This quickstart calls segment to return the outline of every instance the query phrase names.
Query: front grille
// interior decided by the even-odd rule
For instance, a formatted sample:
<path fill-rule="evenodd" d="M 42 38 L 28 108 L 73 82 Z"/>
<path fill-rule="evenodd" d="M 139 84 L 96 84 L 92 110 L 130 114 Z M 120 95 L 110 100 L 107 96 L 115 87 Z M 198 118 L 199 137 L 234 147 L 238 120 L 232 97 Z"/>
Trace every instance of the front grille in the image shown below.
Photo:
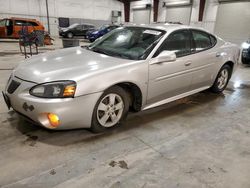
<path fill-rule="evenodd" d="M 14 80 L 13 79 L 9 85 L 8 89 L 7 90 L 8 93 L 10 94 L 14 93 L 16 89 L 20 86 L 20 83 Z"/>

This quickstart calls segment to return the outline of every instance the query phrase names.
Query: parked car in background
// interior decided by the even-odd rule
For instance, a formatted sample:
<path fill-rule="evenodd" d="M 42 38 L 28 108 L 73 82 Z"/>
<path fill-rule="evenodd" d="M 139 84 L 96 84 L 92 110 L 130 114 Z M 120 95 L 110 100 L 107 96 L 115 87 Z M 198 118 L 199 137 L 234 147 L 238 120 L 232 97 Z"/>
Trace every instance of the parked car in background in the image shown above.
<path fill-rule="evenodd" d="M 249 40 L 243 43 L 242 46 L 242 57 L 241 59 L 243 64 L 250 64 L 250 38 Z"/>
<path fill-rule="evenodd" d="M 114 29 L 118 28 L 120 26 L 116 25 L 105 25 L 101 27 L 97 30 L 91 31 L 87 33 L 87 37 L 85 38 L 89 39 L 90 42 L 93 42 L 98 38 L 113 30 Z"/>
<path fill-rule="evenodd" d="M 126 117 L 129 111 L 139 111 L 148 109 L 209 89 L 216 93 L 221 93 L 226 87 L 233 73 L 237 66 L 240 50 L 237 45 L 226 42 L 218 37 L 204 30 L 188 26 L 173 24 L 151 24 L 140 26 L 128 26 L 113 30 L 87 47 L 85 46 L 58 50 L 28 59 L 13 70 L 3 94 L 7 105 L 16 111 L 40 125 L 49 129 L 91 128 L 95 132 L 103 131 L 120 124 Z"/>
<path fill-rule="evenodd" d="M 7 18 L 0 20 L 0 38 L 11 38 L 18 39 L 19 37 L 19 33 L 21 30 L 23 26 L 27 26 L 29 34 L 35 30 L 44 31 L 44 26 L 38 21 L 34 19 L 20 18 L 10 17 L 12 18 Z"/>
<path fill-rule="evenodd" d="M 73 24 L 66 28 L 64 28 L 60 30 L 59 31 L 59 35 L 63 37 L 72 38 L 75 36 L 84 36 L 82 37 L 86 38 L 87 32 L 95 30 L 95 26 L 90 24 L 80 24 L 74 23 L 76 24 Z"/>

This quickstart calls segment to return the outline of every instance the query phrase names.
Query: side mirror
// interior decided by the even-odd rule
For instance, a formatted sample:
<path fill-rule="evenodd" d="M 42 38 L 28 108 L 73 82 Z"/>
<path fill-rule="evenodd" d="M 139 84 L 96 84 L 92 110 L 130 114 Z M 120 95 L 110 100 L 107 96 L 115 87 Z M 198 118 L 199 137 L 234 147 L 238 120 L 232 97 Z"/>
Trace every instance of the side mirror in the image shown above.
<path fill-rule="evenodd" d="M 154 59 L 152 63 L 153 64 L 167 62 L 171 62 L 176 61 L 176 55 L 174 51 L 165 51 L 167 50 L 163 51 L 156 57 Z"/>

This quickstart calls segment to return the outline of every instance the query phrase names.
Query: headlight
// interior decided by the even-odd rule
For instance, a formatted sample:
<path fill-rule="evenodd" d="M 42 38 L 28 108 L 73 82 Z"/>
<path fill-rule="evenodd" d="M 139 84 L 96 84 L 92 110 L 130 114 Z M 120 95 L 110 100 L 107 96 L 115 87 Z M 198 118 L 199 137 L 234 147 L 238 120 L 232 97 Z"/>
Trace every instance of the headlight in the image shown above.
<path fill-rule="evenodd" d="M 244 42 L 245 43 L 241 43 L 243 44 L 241 45 L 243 49 L 248 49 L 250 47 L 250 43 Z"/>
<path fill-rule="evenodd" d="M 76 89 L 76 82 L 72 81 L 59 81 L 57 82 L 53 82 L 41 84 L 35 86 L 30 89 L 30 94 L 37 97 L 46 98 L 63 98 L 74 97 L 74 96 Z"/>

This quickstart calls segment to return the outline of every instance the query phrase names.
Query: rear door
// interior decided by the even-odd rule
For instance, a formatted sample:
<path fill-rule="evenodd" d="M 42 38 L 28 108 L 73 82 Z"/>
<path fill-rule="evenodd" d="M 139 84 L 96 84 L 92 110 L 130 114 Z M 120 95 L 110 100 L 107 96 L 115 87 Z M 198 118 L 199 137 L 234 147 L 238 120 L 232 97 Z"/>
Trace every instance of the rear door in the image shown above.
<path fill-rule="evenodd" d="M 189 57 L 193 60 L 190 66 L 190 71 L 192 71 L 193 77 L 192 76 L 191 90 L 198 89 L 204 87 L 212 86 L 211 85 L 217 73 L 216 70 L 216 63 L 219 63 L 220 58 L 220 54 L 216 54 L 218 53 L 214 47 L 216 44 L 216 38 L 210 34 L 206 32 L 200 30 L 196 30 L 192 29 L 191 31 L 193 38 L 192 55 Z"/>

